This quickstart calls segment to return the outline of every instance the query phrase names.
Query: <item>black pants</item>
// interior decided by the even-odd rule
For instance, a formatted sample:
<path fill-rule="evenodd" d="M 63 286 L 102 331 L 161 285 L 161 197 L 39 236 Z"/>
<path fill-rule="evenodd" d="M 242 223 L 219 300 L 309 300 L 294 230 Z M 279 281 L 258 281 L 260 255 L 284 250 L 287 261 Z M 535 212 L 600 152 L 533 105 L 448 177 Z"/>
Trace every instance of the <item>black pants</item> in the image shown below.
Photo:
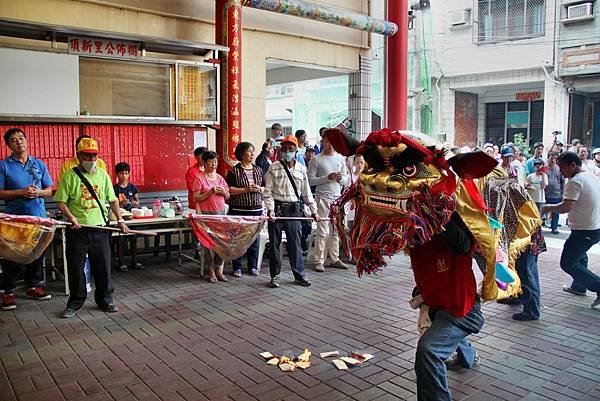
<path fill-rule="evenodd" d="M 77 230 L 66 230 L 67 256 L 70 295 L 67 306 L 73 309 L 81 309 L 87 297 L 86 284 L 84 269 L 86 253 L 89 257 L 90 265 L 90 271 L 95 283 L 94 300 L 99 307 L 112 303 L 113 286 L 111 276 L 111 255 L 110 232 L 84 228 Z"/>
<path fill-rule="evenodd" d="M 295 279 L 301 279 L 305 276 L 304 269 L 304 262 L 302 257 L 301 242 L 301 221 L 285 220 L 277 220 L 274 222 L 268 222 L 269 241 L 271 245 L 272 253 L 271 257 L 269 261 L 270 273 L 271 279 L 281 273 L 281 260 L 280 247 L 282 239 L 282 232 L 285 231 L 286 235 L 287 247 L 290 264 Z"/>
<path fill-rule="evenodd" d="M 132 261 L 130 266 L 135 269 L 137 250 L 137 235 L 132 234 L 130 235 L 121 235 L 114 237 L 115 241 L 115 246 L 118 257 L 119 266 L 126 265 L 125 260 L 125 249 L 127 245 L 126 242 L 128 240 L 129 244 L 130 253 Z"/>
<path fill-rule="evenodd" d="M 44 257 L 43 252 L 40 257 L 31 263 L 25 265 L 21 265 L 11 261 L 7 260 L 2 261 L 2 268 L 3 272 L 2 277 L 2 289 L 7 294 L 12 293 L 16 287 L 16 282 L 20 274 L 24 269 L 24 278 L 29 288 L 30 287 L 37 287 L 42 281 L 42 269 Z"/>

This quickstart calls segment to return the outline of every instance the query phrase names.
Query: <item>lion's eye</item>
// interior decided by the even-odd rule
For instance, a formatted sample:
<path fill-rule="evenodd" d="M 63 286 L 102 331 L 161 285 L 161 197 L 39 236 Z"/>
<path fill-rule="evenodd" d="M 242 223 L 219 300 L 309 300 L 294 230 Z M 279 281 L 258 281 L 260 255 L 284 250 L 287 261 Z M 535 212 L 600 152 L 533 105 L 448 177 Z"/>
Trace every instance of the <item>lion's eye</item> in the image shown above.
<path fill-rule="evenodd" d="M 416 166 L 411 164 L 412 165 L 407 165 L 403 167 L 402 168 L 402 174 L 406 177 L 410 178 L 415 176 L 418 170 Z"/>

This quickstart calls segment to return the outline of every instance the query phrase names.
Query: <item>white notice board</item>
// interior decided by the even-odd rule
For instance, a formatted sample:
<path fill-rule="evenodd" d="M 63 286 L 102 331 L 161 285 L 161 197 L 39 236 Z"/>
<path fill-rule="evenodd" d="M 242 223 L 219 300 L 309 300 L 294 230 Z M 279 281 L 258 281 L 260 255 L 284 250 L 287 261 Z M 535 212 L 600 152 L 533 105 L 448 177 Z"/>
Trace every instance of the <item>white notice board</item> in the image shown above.
<path fill-rule="evenodd" d="M 5 48 L 0 48 L 0 110 L 0 114 L 19 115 L 77 115 L 79 110 L 79 77 L 78 56 L 73 55 Z"/>

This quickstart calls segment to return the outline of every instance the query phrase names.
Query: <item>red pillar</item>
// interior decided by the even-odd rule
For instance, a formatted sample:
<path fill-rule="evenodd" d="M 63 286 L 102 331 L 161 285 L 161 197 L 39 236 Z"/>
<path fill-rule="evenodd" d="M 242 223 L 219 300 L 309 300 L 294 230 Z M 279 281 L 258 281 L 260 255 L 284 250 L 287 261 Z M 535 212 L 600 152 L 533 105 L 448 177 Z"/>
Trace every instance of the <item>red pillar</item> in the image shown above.
<path fill-rule="evenodd" d="M 216 150 L 222 161 L 219 165 L 218 172 L 223 175 L 236 162 L 234 152 L 235 147 L 241 140 L 241 115 L 242 109 L 241 104 L 242 100 L 241 89 L 242 66 L 241 59 L 242 24 L 242 11 L 241 0 L 217 0 L 215 16 L 215 42 L 229 47 L 229 52 L 221 61 L 220 69 L 221 75 L 221 109 L 220 128 L 216 133 Z"/>
<path fill-rule="evenodd" d="M 387 0 L 387 20 L 396 23 L 398 27 L 398 33 L 393 36 L 386 36 L 386 41 L 387 49 L 385 61 L 386 82 L 385 101 L 386 106 L 385 115 L 386 126 L 394 130 L 407 129 L 408 81 L 408 0 Z"/>

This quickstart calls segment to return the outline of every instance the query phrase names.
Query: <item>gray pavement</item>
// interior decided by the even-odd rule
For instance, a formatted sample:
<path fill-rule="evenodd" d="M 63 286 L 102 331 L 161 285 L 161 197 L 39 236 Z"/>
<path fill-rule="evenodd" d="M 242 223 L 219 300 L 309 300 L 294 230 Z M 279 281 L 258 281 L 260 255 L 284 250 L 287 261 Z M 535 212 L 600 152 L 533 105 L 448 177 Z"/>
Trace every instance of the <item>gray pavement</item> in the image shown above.
<path fill-rule="evenodd" d="M 55 295 L 50 301 L 36 302 L 25 299 L 19 291 L 16 311 L 0 313 L 0 400 L 306 400 L 415 400 L 414 350 L 417 341 L 416 314 L 407 304 L 414 283 L 407 258 L 398 254 L 380 274 L 359 279 L 353 270 L 327 269 L 325 273 L 309 272 L 313 285 L 307 288 L 294 285 L 288 264 L 284 268 L 281 289 L 269 289 L 267 260 L 259 277 L 230 278 L 229 283 L 210 284 L 201 279 L 191 262 L 179 268 L 152 257 L 141 260 L 148 266 L 145 271 L 113 272 L 120 313 L 109 315 L 101 312 L 89 301 L 75 319 L 58 318 L 66 303 L 59 281 L 49 285 Z M 520 308 L 488 302 L 483 308 L 486 321 L 482 332 L 472 338 L 482 358 L 480 367 L 450 374 L 450 383 L 456 400 L 600 400 L 600 312 L 589 308 L 594 296 L 574 296 L 562 291 L 561 286 L 569 283 L 569 277 L 557 266 L 566 231 L 557 236 L 548 235 L 550 250 L 539 257 L 543 307 L 542 321 L 517 323 L 510 318 Z M 306 348 L 313 352 L 312 365 L 308 370 L 285 373 L 265 363 L 258 354 L 265 351 L 280 355 L 298 355 Z M 335 350 L 373 353 L 374 359 L 347 371 L 338 371 L 331 363 L 316 356 L 320 352 Z M 597 246 L 590 256 L 591 269 L 600 273 L 600 253 Z"/>

